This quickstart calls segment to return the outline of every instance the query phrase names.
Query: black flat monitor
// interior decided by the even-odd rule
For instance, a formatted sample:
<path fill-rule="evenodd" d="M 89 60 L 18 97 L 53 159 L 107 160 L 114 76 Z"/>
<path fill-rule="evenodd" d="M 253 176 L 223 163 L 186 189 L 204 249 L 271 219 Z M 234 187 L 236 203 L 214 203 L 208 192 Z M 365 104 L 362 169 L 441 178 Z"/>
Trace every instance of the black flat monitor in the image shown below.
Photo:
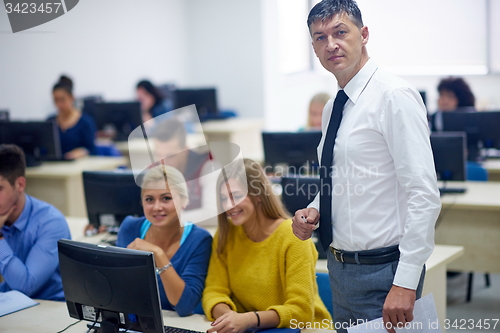
<path fill-rule="evenodd" d="M 500 111 L 492 111 L 488 112 L 443 112 L 443 131 L 463 132 L 462 131 L 467 133 L 467 138 L 468 160 L 474 161 L 478 159 L 480 154 L 479 153 L 480 148 L 493 148 L 500 149 Z"/>
<path fill-rule="evenodd" d="M 100 333 L 114 333 L 121 329 L 152 333 L 163 333 L 164 329 L 153 253 L 110 246 L 90 244 L 68 240 L 58 240 L 59 261 L 62 283 L 69 315 L 73 318 L 100 323 Z"/>
<path fill-rule="evenodd" d="M 9 112 L 8 110 L 0 110 L 0 122 L 8 122 L 10 121 L 10 117 Z"/>
<path fill-rule="evenodd" d="M 203 88 L 201 89 L 177 89 L 173 91 L 174 108 L 176 109 L 188 106 L 189 105 L 195 104 L 201 122 L 208 119 L 217 118 L 218 112 L 217 97 L 216 88 Z"/>
<path fill-rule="evenodd" d="M 438 180 L 444 181 L 444 187 L 440 189 L 441 193 L 448 192 L 464 192 L 464 189 L 454 189 L 446 188 L 446 181 L 466 181 L 466 132 L 437 132 L 431 134 L 430 141 L 433 154 L 436 172 Z"/>
<path fill-rule="evenodd" d="M 109 227 L 118 227 L 122 220 L 128 215 L 143 216 L 143 208 L 141 202 L 141 189 L 136 183 L 132 170 L 115 170 L 111 171 L 83 171 L 83 182 L 87 212 L 90 224 L 94 225 L 97 229 L 102 223 Z"/>
<path fill-rule="evenodd" d="M 265 163 L 273 168 L 279 164 L 287 164 L 289 173 L 293 173 L 297 174 L 302 173 L 301 167 L 305 166 L 304 171 L 309 172 L 318 166 L 317 147 L 321 139 L 322 134 L 321 131 L 306 131 L 302 132 L 262 132 L 262 138 L 263 142 Z"/>
<path fill-rule="evenodd" d="M 7 144 L 15 144 L 22 148 L 26 157 L 26 163 L 28 167 L 40 165 L 42 161 L 51 160 L 62 160 L 61 148 L 58 129 L 54 122 L 22 122 L 14 121 L 12 122 L 0 122 L 0 143 Z"/>
<path fill-rule="evenodd" d="M 133 130 L 142 124 L 142 116 L 140 102 L 111 102 L 109 103 L 89 103 L 84 109 L 84 111 L 93 117 L 98 131 L 110 131 L 115 132 L 114 139 L 116 141 L 126 141 Z"/>

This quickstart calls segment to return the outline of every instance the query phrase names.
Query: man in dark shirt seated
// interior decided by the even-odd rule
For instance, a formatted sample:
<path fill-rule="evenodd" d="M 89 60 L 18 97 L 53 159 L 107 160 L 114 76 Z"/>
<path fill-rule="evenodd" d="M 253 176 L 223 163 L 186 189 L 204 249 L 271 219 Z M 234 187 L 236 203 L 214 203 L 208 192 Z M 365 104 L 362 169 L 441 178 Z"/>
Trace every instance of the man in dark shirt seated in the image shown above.
<path fill-rule="evenodd" d="M 59 268 L 57 241 L 62 238 L 71 239 L 69 228 L 63 215 L 53 206 L 30 196 L 24 193 L 26 185 L 25 170 L 25 159 L 23 151 L 16 145 L 0 145 L 0 273 L 4 280 L 0 285 L 0 292 L 5 292 L 11 290 L 17 290 L 32 298 L 63 301 L 64 297 Z"/>

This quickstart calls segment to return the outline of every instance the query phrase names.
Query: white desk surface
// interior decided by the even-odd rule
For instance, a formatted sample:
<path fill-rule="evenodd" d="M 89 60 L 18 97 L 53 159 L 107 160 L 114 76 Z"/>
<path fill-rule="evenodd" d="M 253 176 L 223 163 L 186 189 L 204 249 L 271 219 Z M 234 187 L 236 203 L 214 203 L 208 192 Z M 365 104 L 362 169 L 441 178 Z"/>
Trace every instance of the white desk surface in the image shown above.
<path fill-rule="evenodd" d="M 468 181 L 466 182 L 448 182 L 446 187 L 453 188 L 465 188 L 468 190 L 464 193 L 456 194 L 446 194 L 440 198 L 443 205 L 443 209 L 450 208 L 464 210 L 493 211 L 500 211 L 500 182 L 478 182 Z"/>
<path fill-rule="evenodd" d="M 264 124 L 263 119 L 259 118 L 231 118 L 223 120 L 214 120 L 203 122 L 201 123 L 204 133 L 231 133 L 241 131 L 245 131 L 249 129 L 255 129 L 261 130 Z"/>
<path fill-rule="evenodd" d="M 113 169 L 128 162 L 124 157 L 93 156 L 92 156 L 89 156 L 73 161 L 47 162 L 43 162 L 41 166 L 26 168 L 26 177 L 49 178 L 59 178 L 71 176 L 77 176 L 81 175 L 82 171 L 89 170 L 104 170 Z"/>
<path fill-rule="evenodd" d="M 0 332 L 5 333 L 30 333 L 34 332 L 41 333 L 53 333 L 62 330 L 67 326 L 78 321 L 69 316 L 65 301 L 61 302 L 37 300 L 41 304 L 15 313 L 0 317 Z M 175 312 L 163 310 L 163 317 L 164 325 L 168 326 L 179 327 L 204 332 L 210 327 L 210 321 L 203 315 L 194 314 L 187 317 L 179 317 Z M 81 333 L 86 332 L 88 321 L 82 321 L 70 327 L 64 332 L 71 333 Z M 315 330 L 305 329 L 301 332 L 308 333 L 322 332 L 325 330 Z"/>

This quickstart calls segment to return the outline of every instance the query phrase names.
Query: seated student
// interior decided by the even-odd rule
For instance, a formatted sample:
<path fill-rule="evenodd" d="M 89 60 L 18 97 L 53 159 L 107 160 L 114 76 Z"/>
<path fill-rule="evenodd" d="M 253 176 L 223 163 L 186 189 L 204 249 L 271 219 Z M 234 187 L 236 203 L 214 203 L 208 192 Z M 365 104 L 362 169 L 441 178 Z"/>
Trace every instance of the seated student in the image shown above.
<path fill-rule="evenodd" d="M 155 161 L 159 161 L 163 160 L 165 164 L 172 166 L 181 172 L 186 180 L 188 180 L 189 204 L 186 208 L 186 216 L 192 221 L 198 222 L 204 220 L 206 224 L 216 224 L 215 211 L 216 200 L 213 194 L 215 184 L 210 184 L 202 180 L 201 176 L 209 173 L 216 169 L 216 164 L 210 158 L 209 152 L 197 152 L 188 148 L 186 143 L 187 135 L 184 124 L 175 118 L 171 118 L 158 124 L 153 132 L 153 140 Z M 207 219 L 212 215 L 213 219 Z"/>
<path fill-rule="evenodd" d="M 164 99 L 160 92 L 150 81 L 146 80 L 142 80 L 137 84 L 136 88 L 137 100 L 140 102 L 142 111 L 143 123 L 145 123 L 150 120 L 173 109 L 173 107 L 170 101 Z"/>
<path fill-rule="evenodd" d="M 72 93 L 73 85 L 72 80 L 65 76 L 61 76 L 59 80 L 52 89 L 54 102 L 58 110 L 56 115 L 48 117 L 48 121 L 52 121 L 56 123 L 58 127 L 61 144 L 61 148 L 64 158 L 69 159 L 76 159 L 84 156 L 96 154 L 96 148 L 94 143 L 96 128 L 94 121 L 91 117 L 75 108 L 74 103 L 74 98 Z"/>
<path fill-rule="evenodd" d="M 315 274 L 315 265 L 318 254 L 312 240 L 302 241 L 294 237 L 290 220 L 278 198 L 273 194 L 271 186 L 263 170 L 257 162 L 244 158 L 244 168 L 225 167 L 226 177 L 220 177 L 217 184 L 220 207 L 225 213 L 219 215 L 219 227 L 214 238 L 209 268 L 202 300 L 203 309 L 207 317 L 214 322 L 208 333 L 224 331 L 230 328 L 232 333 L 239 333 L 251 328 L 290 327 L 292 319 L 302 322 L 320 322 L 324 319 L 331 319 L 330 314 L 319 297 Z"/>
<path fill-rule="evenodd" d="M 475 103 L 475 98 L 469 86 L 463 78 L 459 78 L 449 77 L 451 78 L 442 79 L 437 88 L 439 93 L 438 106 L 438 110 L 430 116 L 430 123 L 431 131 L 439 131 L 443 130 L 442 112 L 472 112 L 476 111 L 474 107 Z"/>
<path fill-rule="evenodd" d="M 63 215 L 54 206 L 23 193 L 26 185 L 25 170 L 25 159 L 23 151 L 16 145 L 0 145 L 0 275 L 3 276 L 4 281 L 0 283 L 0 292 L 12 290 L 17 290 L 32 298 L 63 301 L 64 297 L 59 268 L 57 241 L 62 238 L 71 239 L 69 228 Z"/>
<path fill-rule="evenodd" d="M 299 129 L 302 131 L 306 130 L 307 131 L 321 131 L 322 115 L 324 107 L 330 98 L 331 98 L 329 94 L 325 93 L 319 93 L 314 95 L 311 100 L 309 104 L 307 124 L 305 128 Z"/>
<path fill-rule="evenodd" d="M 189 200 L 185 181 L 181 173 L 173 167 L 158 165 L 148 170 L 143 178 L 141 199 L 144 209 L 145 217 L 137 218 L 129 216 L 122 222 L 118 235 L 117 246 L 140 250 L 153 252 L 156 265 L 158 269 L 158 281 L 162 308 L 168 310 L 174 310 L 181 316 L 186 316 L 191 314 L 201 298 L 208 266 L 212 238 L 207 231 L 193 224 L 181 225 L 178 215 L 187 204 Z"/>

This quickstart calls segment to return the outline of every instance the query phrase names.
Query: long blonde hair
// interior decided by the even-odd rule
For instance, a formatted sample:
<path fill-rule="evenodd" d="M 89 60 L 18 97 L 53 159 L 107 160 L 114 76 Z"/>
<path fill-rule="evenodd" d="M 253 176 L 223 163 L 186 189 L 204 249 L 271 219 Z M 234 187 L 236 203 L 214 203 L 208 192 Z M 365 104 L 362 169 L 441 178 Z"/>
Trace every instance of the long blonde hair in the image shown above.
<path fill-rule="evenodd" d="M 263 217 L 272 219 L 289 218 L 290 216 L 285 209 L 282 203 L 273 192 L 271 184 L 265 174 L 260 164 L 250 159 L 244 159 L 244 173 L 242 168 L 229 166 L 224 168 L 225 176 L 227 180 L 232 179 L 236 180 L 241 184 L 246 184 L 248 189 L 248 195 L 255 207 L 258 215 L 263 215 Z M 218 240 L 217 251 L 218 255 L 222 254 L 227 243 L 229 232 L 229 223 L 226 213 L 224 212 L 218 215 Z M 222 173 L 217 180 L 217 191 L 220 191 L 221 186 L 226 183 Z M 223 211 L 219 193 L 217 193 L 217 200 L 220 211 Z"/>

